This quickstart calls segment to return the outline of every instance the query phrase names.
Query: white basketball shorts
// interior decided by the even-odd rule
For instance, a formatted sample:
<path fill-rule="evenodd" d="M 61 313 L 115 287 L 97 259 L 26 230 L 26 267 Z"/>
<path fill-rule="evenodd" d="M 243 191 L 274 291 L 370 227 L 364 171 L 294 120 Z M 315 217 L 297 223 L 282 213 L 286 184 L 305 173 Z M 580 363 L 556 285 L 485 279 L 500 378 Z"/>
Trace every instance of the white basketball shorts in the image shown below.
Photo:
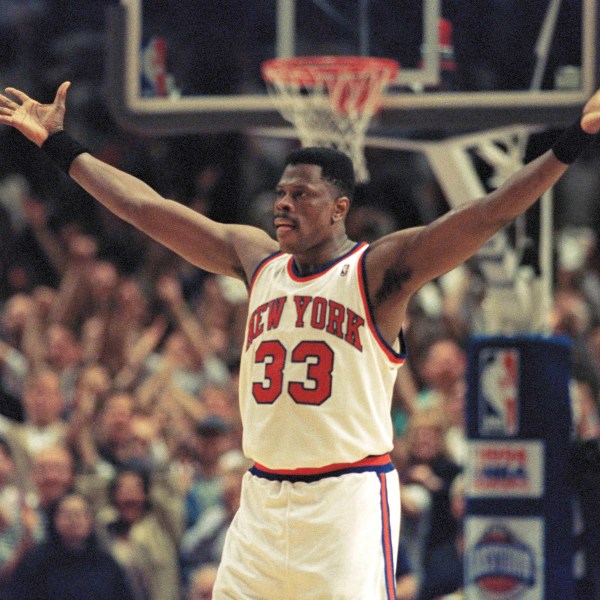
<path fill-rule="evenodd" d="M 375 457 L 380 464 L 368 464 L 369 459 L 329 473 L 308 475 L 283 475 L 266 471 L 255 465 L 244 477 L 240 507 L 228 531 L 213 596 L 214 600 L 317 600 L 393 600 L 395 596 L 395 571 L 400 529 L 400 493 L 398 476 L 387 457 Z"/>

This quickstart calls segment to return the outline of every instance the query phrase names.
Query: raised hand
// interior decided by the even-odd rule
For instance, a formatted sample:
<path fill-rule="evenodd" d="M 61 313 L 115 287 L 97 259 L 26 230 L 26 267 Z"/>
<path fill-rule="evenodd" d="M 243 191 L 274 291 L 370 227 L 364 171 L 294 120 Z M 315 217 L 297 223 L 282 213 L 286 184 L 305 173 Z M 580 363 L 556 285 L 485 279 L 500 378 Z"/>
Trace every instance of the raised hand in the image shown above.
<path fill-rule="evenodd" d="M 15 128 L 40 147 L 49 135 L 63 129 L 64 117 L 66 106 L 66 97 L 70 82 L 62 82 L 58 89 L 53 104 L 42 104 L 31 98 L 21 91 L 10 87 L 6 88 L 6 93 L 15 98 L 16 101 L 0 93 L 0 124 L 5 124 Z"/>
<path fill-rule="evenodd" d="M 581 126 L 584 131 L 589 134 L 597 134 L 600 130 L 600 89 L 588 100 L 584 107 L 581 122 Z"/>

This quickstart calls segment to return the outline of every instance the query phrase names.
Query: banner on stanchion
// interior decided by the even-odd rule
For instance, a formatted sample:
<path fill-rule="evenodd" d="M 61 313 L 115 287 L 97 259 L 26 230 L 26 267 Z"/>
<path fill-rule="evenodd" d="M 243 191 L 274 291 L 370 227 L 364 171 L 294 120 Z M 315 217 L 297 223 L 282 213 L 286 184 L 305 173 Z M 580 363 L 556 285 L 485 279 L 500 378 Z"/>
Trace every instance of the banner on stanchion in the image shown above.
<path fill-rule="evenodd" d="M 574 599 L 572 491 L 569 481 L 568 457 L 572 431 L 569 387 L 571 376 L 571 344 L 567 338 L 521 335 L 513 336 L 476 337 L 470 340 L 468 351 L 468 383 L 466 417 L 468 459 L 465 469 L 465 492 L 466 496 L 464 573 L 466 597 L 475 600 L 568 600 Z"/>

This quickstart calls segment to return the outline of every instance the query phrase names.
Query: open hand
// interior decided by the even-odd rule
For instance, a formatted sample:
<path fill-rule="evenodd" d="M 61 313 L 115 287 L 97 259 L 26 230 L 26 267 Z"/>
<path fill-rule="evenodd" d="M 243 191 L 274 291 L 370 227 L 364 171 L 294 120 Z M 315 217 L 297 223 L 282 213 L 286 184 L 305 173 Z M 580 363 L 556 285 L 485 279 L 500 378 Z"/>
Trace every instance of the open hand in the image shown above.
<path fill-rule="evenodd" d="M 583 115 L 581 119 L 581 126 L 584 131 L 589 134 L 596 134 L 600 129 L 600 90 L 598 90 L 588 101 L 585 105 L 583 111 Z"/>
<path fill-rule="evenodd" d="M 64 117 L 66 106 L 66 94 L 71 82 L 62 82 L 58 89 L 53 104 L 42 104 L 31 98 L 21 91 L 10 87 L 6 88 L 6 93 L 15 98 L 16 101 L 0 93 L 0 124 L 5 124 L 15 128 L 40 147 L 49 135 L 63 129 Z"/>

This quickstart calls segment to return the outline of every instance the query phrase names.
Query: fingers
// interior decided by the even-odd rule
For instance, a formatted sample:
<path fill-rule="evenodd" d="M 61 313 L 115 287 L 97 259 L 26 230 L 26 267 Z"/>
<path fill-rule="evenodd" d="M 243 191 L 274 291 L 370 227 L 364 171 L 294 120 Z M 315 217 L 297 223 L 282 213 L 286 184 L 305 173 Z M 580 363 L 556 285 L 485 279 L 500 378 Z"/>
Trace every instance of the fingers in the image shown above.
<path fill-rule="evenodd" d="M 582 117 L 580 123 L 583 130 L 589 134 L 594 134 L 600 131 L 600 91 L 597 91 L 587 102 L 584 107 Z"/>
<path fill-rule="evenodd" d="M 5 124 L 10 124 L 14 111 L 17 109 L 18 105 L 13 101 L 0 94 L 0 123 Z"/>
<path fill-rule="evenodd" d="M 9 87 L 8 86 L 5 90 L 7 93 L 15 97 L 21 101 L 22 103 L 26 101 L 30 100 L 29 96 L 23 92 L 15 88 Z M 13 104 L 15 104 L 16 105 L 17 104 L 13 102 Z"/>
<path fill-rule="evenodd" d="M 600 109 L 600 90 L 593 94 L 584 106 L 583 113 L 586 113 L 592 111 L 596 111 Z"/>
<path fill-rule="evenodd" d="M 67 91 L 71 85 L 71 81 L 65 81 L 59 86 L 53 103 L 63 106 L 65 105 Z M 31 98 L 26 94 L 20 90 L 10 87 L 6 87 L 5 92 L 18 99 L 21 103 L 25 103 L 27 101 L 31 101 Z M 14 101 L 7 97 L 0 94 L 0 104 L 10 109 L 16 109 L 19 105 Z"/>
<path fill-rule="evenodd" d="M 581 122 L 581 127 L 586 133 L 593 134 L 597 133 L 600 129 L 600 91 L 598 91 L 590 98 L 584 107 Z"/>
<path fill-rule="evenodd" d="M 54 100 L 54 104 L 59 105 L 64 108 L 66 101 L 67 90 L 71 85 L 69 81 L 65 81 L 60 85 L 58 89 Z"/>
<path fill-rule="evenodd" d="M 600 129 L 600 111 L 592 111 L 584 114 L 580 122 L 582 130 L 589 134 L 596 134 Z"/>
<path fill-rule="evenodd" d="M 4 107 L 6 109 L 10 109 L 15 110 L 18 106 L 18 104 L 9 98 L 1 94 L 0 95 L 0 106 Z"/>

